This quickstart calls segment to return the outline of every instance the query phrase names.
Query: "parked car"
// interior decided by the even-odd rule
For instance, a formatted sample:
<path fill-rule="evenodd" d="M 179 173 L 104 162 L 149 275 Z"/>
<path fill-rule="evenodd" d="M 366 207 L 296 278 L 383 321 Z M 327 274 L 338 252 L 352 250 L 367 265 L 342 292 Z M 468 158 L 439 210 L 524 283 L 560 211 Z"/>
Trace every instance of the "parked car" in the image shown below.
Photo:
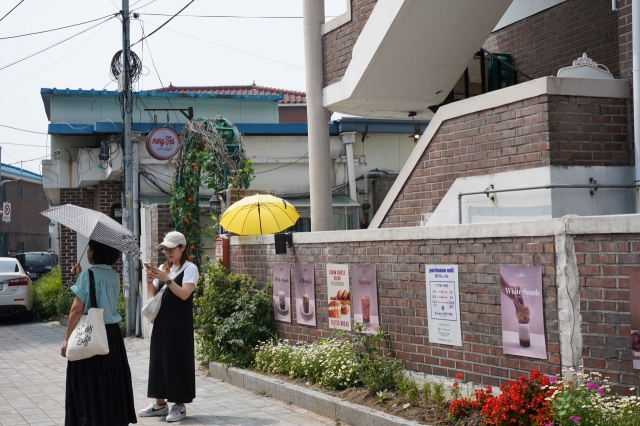
<path fill-rule="evenodd" d="M 36 280 L 51 270 L 58 262 L 58 254 L 51 252 L 26 252 L 16 254 L 15 257 L 18 260 L 25 271 L 29 272 L 32 280 Z"/>
<path fill-rule="evenodd" d="M 32 282 L 29 275 L 15 258 L 0 257 L 0 315 L 6 315 L 21 316 L 28 321 L 33 320 L 33 310 L 34 292 Z"/>

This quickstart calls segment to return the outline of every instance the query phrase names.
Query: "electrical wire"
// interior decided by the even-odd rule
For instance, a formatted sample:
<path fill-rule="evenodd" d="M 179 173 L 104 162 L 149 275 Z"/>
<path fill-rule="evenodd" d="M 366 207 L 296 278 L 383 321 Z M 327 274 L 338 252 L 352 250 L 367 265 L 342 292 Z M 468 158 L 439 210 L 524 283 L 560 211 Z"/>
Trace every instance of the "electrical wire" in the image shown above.
<path fill-rule="evenodd" d="M 184 17 L 207 18 L 228 18 L 251 19 L 302 19 L 302 16 L 251 16 L 229 15 L 189 15 L 183 14 L 178 17 Z M 155 13 L 141 13 L 138 15 L 153 16 L 172 16 L 168 14 Z M 325 18 L 333 18 L 336 16 L 329 16 L 329 15 Z"/>
<path fill-rule="evenodd" d="M 48 156 L 46 155 L 42 156 L 40 156 L 40 157 L 28 160 L 23 160 L 11 163 L 8 163 L 8 165 L 12 165 L 16 164 L 23 163 L 40 160 L 44 159 Z"/>
<path fill-rule="evenodd" d="M 255 173 L 253 174 L 255 175 L 269 172 L 288 166 L 297 163 L 308 156 L 308 152 L 301 157 L 297 160 L 294 161 L 268 170 Z"/>
<path fill-rule="evenodd" d="M 138 10 L 151 4 L 155 2 L 157 0 L 151 0 L 151 1 L 137 8 L 133 9 L 132 8 L 132 12 L 136 10 Z M 132 7 L 141 2 L 143 0 L 139 0 L 130 7 Z"/>
<path fill-rule="evenodd" d="M 47 146 L 28 144 L 12 143 L 4 142 L 0 142 L 0 146 L 5 145 L 25 146 L 32 147 L 41 147 L 39 148 L 46 147 Z"/>
<path fill-rule="evenodd" d="M 42 134 L 46 135 L 49 133 L 44 132 L 40 132 L 23 129 L 10 126 L 6 125 L 0 124 L 0 127 L 3 127 L 11 129 L 25 132 L 38 134 Z"/>
<path fill-rule="evenodd" d="M 217 46 L 238 52 L 242 53 L 262 59 L 272 62 L 291 67 L 301 70 L 305 71 L 305 68 L 294 65 L 266 57 L 249 52 L 228 46 L 218 43 L 214 42 L 184 33 L 174 30 L 166 28 L 166 31 L 168 31 L 208 43 Z M 150 25 L 157 26 L 153 23 L 145 22 Z"/>
<path fill-rule="evenodd" d="M 63 43 L 84 33 L 114 18 L 117 15 L 115 15 L 99 23 L 81 31 L 56 43 L 29 55 L 19 60 L 13 62 L 2 67 L 0 67 L 0 71 L 19 63 L 48 50 Z"/>
<path fill-rule="evenodd" d="M 129 69 L 130 81 L 132 84 L 136 82 L 140 76 L 142 71 L 142 63 L 140 59 L 134 51 L 130 51 Z M 113 80 L 117 81 L 118 77 L 123 71 L 122 50 L 119 50 L 113 57 L 111 61 L 110 70 L 110 74 Z"/>
<path fill-rule="evenodd" d="M 158 31 L 172 20 L 183 11 L 192 4 L 195 0 L 191 0 L 191 1 L 169 19 L 166 21 L 155 30 L 149 34 L 145 36 L 143 35 L 141 39 L 134 43 L 129 46 L 131 47 L 133 46 L 148 38 Z"/>
<path fill-rule="evenodd" d="M 0 40 L 12 39 L 17 38 L 40 34 L 51 32 L 82 25 L 104 19 L 113 15 L 114 14 L 109 14 L 95 19 L 65 26 L 52 29 L 35 32 L 12 36 L 0 37 Z"/>
<path fill-rule="evenodd" d="M 26 0 L 22 0 L 8 12 L 1 18 L 0 19 L 1 22 L 4 19 L 11 13 L 21 4 Z"/>
<path fill-rule="evenodd" d="M 154 69 L 159 80 L 164 93 L 168 102 L 173 110 L 173 106 L 169 97 L 166 89 L 162 81 L 157 68 L 155 65 L 155 62 L 152 55 L 148 41 L 144 35 L 144 31 L 143 34 L 143 38 L 145 41 Z M 176 111 L 173 111 L 178 123 L 182 124 L 179 117 L 178 116 Z"/>

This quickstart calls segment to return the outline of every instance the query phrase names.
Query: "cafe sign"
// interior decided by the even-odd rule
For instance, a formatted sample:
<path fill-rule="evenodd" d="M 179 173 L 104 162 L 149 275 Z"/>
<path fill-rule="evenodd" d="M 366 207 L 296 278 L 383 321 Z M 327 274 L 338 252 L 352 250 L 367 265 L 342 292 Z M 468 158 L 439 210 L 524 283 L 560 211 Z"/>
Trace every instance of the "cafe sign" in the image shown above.
<path fill-rule="evenodd" d="M 179 147 L 179 135 L 172 129 L 168 127 L 162 127 L 152 130 L 149 134 L 147 140 L 147 149 L 150 155 L 156 159 L 161 160 L 167 160 L 174 157 L 178 153 Z"/>

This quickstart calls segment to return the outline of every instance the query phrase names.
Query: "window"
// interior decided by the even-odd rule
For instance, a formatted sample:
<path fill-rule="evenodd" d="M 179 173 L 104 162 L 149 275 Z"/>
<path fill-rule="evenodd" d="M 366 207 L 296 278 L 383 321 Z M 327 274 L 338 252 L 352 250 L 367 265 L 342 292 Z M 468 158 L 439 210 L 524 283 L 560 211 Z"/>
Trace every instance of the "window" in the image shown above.
<path fill-rule="evenodd" d="M 18 188 L 18 194 L 17 198 L 19 199 L 23 199 L 23 195 L 22 188 Z"/>
<path fill-rule="evenodd" d="M 5 259 L 1 260 L 0 261 L 0 272 L 4 273 L 7 272 L 19 272 L 19 269 L 18 264 L 16 260 L 11 259 L 3 260 Z"/>
<path fill-rule="evenodd" d="M 24 250 L 24 242 L 18 242 L 17 244 L 18 250 L 19 252 L 23 252 Z"/>

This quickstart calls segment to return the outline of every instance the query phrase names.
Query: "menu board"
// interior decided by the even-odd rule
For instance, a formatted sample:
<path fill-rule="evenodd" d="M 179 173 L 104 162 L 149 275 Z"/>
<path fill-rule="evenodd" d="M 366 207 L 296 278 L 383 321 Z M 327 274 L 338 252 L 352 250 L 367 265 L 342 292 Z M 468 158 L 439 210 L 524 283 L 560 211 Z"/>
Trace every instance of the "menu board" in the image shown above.
<path fill-rule="evenodd" d="M 362 325 L 362 333 L 377 334 L 376 330 L 379 326 L 378 301 L 377 292 L 376 269 L 376 265 L 352 265 L 351 269 L 352 275 L 352 307 L 354 315 L 354 322 Z"/>
<path fill-rule="evenodd" d="M 349 280 L 349 272 L 348 265 L 344 264 L 326 264 L 327 278 L 328 310 L 329 324 L 331 328 L 336 328 L 342 330 L 351 330 L 351 302 Z"/>
<path fill-rule="evenodd" d="M 275 320 L 286 322 L 291 322 L 291 313 L 290 274 L 290 265 L 286 263 L 277 263 L 273 265 L 273 297 Z"/>
<path fill-rule="evenodd" d="M 316 326 L 315 282 L 315 268 L 313 264 L 295 264 L 295 273 L 296 317 L 296 323 L 311 326 Z"/>
<path fill-rule="evenodd" d="M 458 346 L 462 346 L 462 339 L 460 315 L 458 269 L 458 265 L 426 265 L 427 306 L 428 314 L 428 321 L 429 339 L 430 343 L 434 343 Z"/>

